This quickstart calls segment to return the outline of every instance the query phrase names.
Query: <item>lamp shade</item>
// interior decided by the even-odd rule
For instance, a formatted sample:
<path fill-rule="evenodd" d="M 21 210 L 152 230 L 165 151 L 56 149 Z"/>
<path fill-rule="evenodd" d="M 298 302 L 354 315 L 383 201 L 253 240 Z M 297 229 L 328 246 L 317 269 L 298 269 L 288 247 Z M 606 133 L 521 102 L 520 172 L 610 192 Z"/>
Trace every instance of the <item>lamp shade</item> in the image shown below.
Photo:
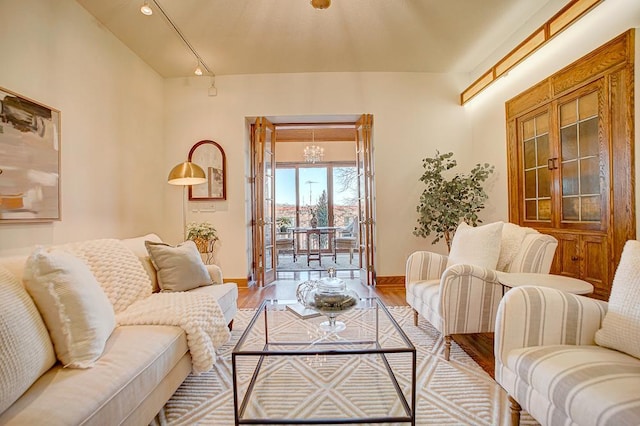
<path fill-rule="evenodd" d="M 168 183 L 174 185 L 180 185 L 184 186 L 205 183 L 207 179 L 204 171 L 201 167 L 194 163 L 187 161 L 175 166 L 170 172 L 168 178 Z"/>

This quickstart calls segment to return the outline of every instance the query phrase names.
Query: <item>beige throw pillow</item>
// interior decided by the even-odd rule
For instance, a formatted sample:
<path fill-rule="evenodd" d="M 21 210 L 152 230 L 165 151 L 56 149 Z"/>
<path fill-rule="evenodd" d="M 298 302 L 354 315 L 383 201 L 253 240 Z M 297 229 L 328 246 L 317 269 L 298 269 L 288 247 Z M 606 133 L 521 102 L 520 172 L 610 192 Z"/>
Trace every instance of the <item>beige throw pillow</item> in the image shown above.
<path fill-rule="evenodd" d="M 16 401 L 37 379 L 55 364 L 56 360 L 52 343 L 44 323 L 33 301 L 25 289 L 15 276 L 0 266 L 0 414 Z"/>
<path fill-rule="evenodd" d="M 608 305 L 608 309 L 603 320 L 602 328 L 596 332 L 595 339 L 596 344 L 618 350 L 640 359 L 640 241 L 630 240 L 625 244 L 619 265 L 615 273 Z"/>
<path fill-rule="evenodd" d="M 170 292 L 186 291 L 198 287 L 212 284 L 211 278 L 196 246 L 193 241 L 187 241 L 174 247 L 164 243 L 145 241 L 145 245 L 150 256 L 152 262 L 157 272 L 158 282 L 161 291 Z"/>
<path fill-rule="evenodd" d="M 490 269 L 495 269 L 498 261 L 501 245 L 503 222 L 498 222 L 476 227 L 471 227 L 463 221 L 458 227 L 455 233 L 452 241 L 451 248 L 448 258 L 447 267 L 457 264 L 466 264 L 478 266 Z"/>
<path fill-rule="evenodd" d="M 27 261 L 25 265 L 24 279 L 27 290 L 35 302 L 43 318 L 53 342 L 57 357 L 65 367 L 88 368 L 94 365 L 104 351 L 105 344 L 115 327 L 115 315 L 111 303 L 86 264 L 69 253 L 58 251 L 47 252 L 42 248 L 37 248 Z"/>

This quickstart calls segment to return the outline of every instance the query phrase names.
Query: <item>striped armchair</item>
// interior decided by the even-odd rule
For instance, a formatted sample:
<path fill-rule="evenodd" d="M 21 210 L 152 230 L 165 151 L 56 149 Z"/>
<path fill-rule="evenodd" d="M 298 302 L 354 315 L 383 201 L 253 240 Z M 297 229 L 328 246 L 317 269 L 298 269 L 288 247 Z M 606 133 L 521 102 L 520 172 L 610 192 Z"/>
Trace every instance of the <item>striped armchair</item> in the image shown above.
<path fill-rule="evenodd" d="M 493 332 L 498 305 L 504 293 L 502 285 L 499 283 L 496 271 L 472 265 L 456 264 L 447 268 L 447 256 L 425 251 L 418 251 L 410 255 L 406 264 L 405 284 L 406 288 L 406 300 L 414 311 L 414 322 L 417 326 L 418 315 L 424 316 L 444 337 L 444 359 L 449 360 L 452 334 Z M 517 246 L 517 252 L 511 256 L 508 264 L 501 267 L 502 272 L 519 272 L 548 273 L 557 247 L 557 241 L 554 237 L 531 230 Z"/>
<path fill-rule="evenodd" d="M 640 360 L 636 351 L 639 344 L 637 330 L 640 308 L 638 304 L 640 275 L 637 264 L 640 258 L 637 252 L 627 257 L 628 268 L 623 266 L 627 250 L 626 245 L 614 281 L 609 303 L 548 288 L 529 286 L 510 289 L 498 306 L 495 335 L 495 379 L 509 394 L 512 424 L 519 425 L 521 406 L 543 425 L 640 425 Z M 616 347 L 617 351 L 601 345 Z"/>

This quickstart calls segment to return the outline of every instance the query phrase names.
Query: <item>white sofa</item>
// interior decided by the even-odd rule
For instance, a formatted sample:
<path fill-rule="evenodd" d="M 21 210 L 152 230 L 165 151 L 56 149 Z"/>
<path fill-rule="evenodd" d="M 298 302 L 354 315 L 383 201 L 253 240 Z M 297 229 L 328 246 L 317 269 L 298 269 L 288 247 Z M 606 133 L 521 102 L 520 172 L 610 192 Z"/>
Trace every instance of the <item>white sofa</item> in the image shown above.
<path fill-rule="evenodd" d="M 160 325 L 117 326 L 107 341 L 104 352 L 92 368 L 84 369 L 63 368 L 58 362 L 41 376 L 14 402 L 0 414 L 0 425 L 34 425 L 38 424 L 57 425 L 112 425 L 121 424 L 142 425 L 150 422 L 192 370 L 191 358 L 185 333 L 180 327 Z M 189 292 L 211 294 L 218 301 L 226 322 L 230 328 L 237 309 L 238 292 L 236 283 L 223 283 L 221 269 L 214 265 L 206 265 L 214 284 L 194 289 Z M 142 237 L 120 240 L 132 251 L 131 255 L 142 264 L 153 284 L 154 291 L 158 291 L 155 270 L 149 261 L 144 240 L 160 242 L 160 238 L 153 233 Z M 0 265 L 21 280 L 26 256 L 0 258 Z M 10 377 L 1 377 L 0 398 L 5 393 Z M 4 322 L 0 321 L 0 338 L 7 335 Z M 101 262 L 118 262 L 105 253 Z M 16 309 L 15 306 L 1 306 L 4 300 L 0 300 L 0 310 Z M 117 265 L 120 269 L 127 266 Z"/>

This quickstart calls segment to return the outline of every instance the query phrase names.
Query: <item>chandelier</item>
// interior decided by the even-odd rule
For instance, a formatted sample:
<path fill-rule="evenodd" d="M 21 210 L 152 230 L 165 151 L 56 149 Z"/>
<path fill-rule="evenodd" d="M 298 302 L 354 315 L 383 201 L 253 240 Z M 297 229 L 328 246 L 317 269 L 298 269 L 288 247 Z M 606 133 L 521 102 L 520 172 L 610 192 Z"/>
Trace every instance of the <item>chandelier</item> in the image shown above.
<path fill-rule="evenodd" d="M 331 4 L 331 0 L 311 0 L 311 4 L 314 8 L 319 9 L 324 9 L 328 8 Z"/>
<path fill-rule="evenodd" d="M 303 152 L 303 156 L 306 162 L 311 163 L 315 163 L 322 160 L 324 153 L 324 149 L 316 145 L 309 145 L 304 148 Z"/>

